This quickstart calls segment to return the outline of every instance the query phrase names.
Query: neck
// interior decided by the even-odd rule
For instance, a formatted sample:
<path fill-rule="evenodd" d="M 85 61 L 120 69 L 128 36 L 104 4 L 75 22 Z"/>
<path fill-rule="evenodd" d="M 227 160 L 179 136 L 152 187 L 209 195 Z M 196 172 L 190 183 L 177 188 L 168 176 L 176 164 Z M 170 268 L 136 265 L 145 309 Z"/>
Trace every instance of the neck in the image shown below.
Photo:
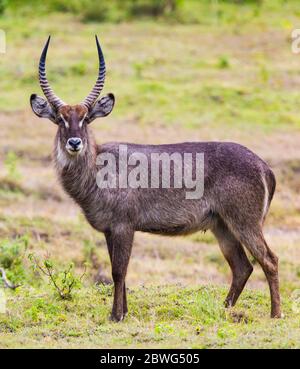
<path fill-rule="evenodd" d="M 82 206 L 88 196 L 97 190 L 96 177 L 96 164 L 97 146 L 92 136 L 88 133 L 87 142 L 82 152 L 77 156 L 72 156 L 68 154 L 62 146 L 58 131 L 55 141 L 54 160 L 60 180 L 66 192 L 78 203 Z"/>

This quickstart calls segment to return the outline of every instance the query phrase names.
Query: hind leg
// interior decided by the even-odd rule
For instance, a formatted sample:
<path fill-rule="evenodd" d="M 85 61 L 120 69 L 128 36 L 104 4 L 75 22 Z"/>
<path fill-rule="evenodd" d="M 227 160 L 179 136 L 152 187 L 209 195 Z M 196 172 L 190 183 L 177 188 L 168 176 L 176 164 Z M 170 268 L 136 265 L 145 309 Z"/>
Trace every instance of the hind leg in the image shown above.
<path fill-rule="evenodd" d="M 278 268 L 278 259 L 276 255 L 271 251 L 267 244 L 265 240 L 262 232 L 262 228 L 260 224 L 248 226 L 243 223 L 240 227 L 236 224 L 231 224 L 231 229 L 235 236 L 249 251 L 258 262 L 261 266 L 264 272 L 269 285 L 271 300 L 271 318 L 281 318 L 280 301 L 279 285 Z"/>
<path fill-rule="evenodd" d="M 234 306 L 240 295 L 245 285 L 253 270 L 253 268 L 247 257 L 245 252 L 241 244 L 229 230 L 228 228 L 221 219 L 219 219 L 212 230 L 218 241 L 221 250 L 231 269 L 232 273 L 232 281 L 230 289 L 225 301 L 225 306 L 228 307 Z"/>
<path fill-rule="evenodd" d="M 244 244 L 260 264 L 264 272 L 269 285 L 271 300 L 271 318 L 281 318 L 280 299 L 279 287 L 278 266 L 278 257 L 271 251 L 266 242 L 261 231 L 255 236 L 251 238 L 255 239 L 245 240 Z"/>

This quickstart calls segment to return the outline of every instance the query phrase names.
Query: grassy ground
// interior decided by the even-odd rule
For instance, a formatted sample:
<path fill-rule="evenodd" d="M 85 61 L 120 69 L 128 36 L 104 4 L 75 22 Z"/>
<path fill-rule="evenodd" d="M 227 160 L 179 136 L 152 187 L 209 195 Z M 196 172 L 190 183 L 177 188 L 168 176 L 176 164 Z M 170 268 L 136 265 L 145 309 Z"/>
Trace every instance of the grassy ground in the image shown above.
<path fill-rule="evenodd" d="M 291 29 L 299 27 L 300 19 L 296 2 L 275 2 L 261 7 L 250 5 L 237 9 L 236 5 L 204 1 L 195 24 L 178 24 L 147 20 L 116 24 L 83 22 L 77 15 L 57 13 L 32 15 L 28 10 L 21 14 L 11 11 L 1 18 L 1 28 L 7 32 L 7 54 L 0 54 L 0 125 L 1 129 L 0 172 L 0 262 L 8 264 L 8 277 L 23 285 L 13 292 L 6 290 L 7 312 L 0 315 L 0 347 L 296 347 L 300 347 L 300 309 L 297 304 L 300 269 L 300 167 L 298 102 L 300 97 L 299 56 L 291 53 Z M 130 314 L 122 324 L 108 322 L 112 296 L 112 286 L 94 286 L 94 279 L 100 266 L 102 278 L 110 278 L 109 262 L 103 237 L 88 226 L 77 208 L 59 187 L 50 161 L 55 126 L 32 115 L 28 101 L 31 93 L 40 91 L 37 80 L 37 65 L 41 48 L 49 32 L 53 35 L 48 61 L 49 78 L 56 92 L 66 101 L 74 103 L 84 98 L 96 78 L 97 60 L 93 34 L 99 34 L 105 53 L 108 69 L 105 91 L 116 93 L 117 101 L 113 114 L 104 120 L 94 122 L 92 127 L 99 143 L 114 140 L 148 143 L 176 142 L 186 140 L 232 140 L 247 145 L 271 164 L 278 179 L 278 186 L 265 229 L 267 241 L 279 257 L 284 319 L 277 321 L 269 320 L 269 296 L 265 278 L 257 265 L 235 309 L 226 312 L 222 305 L 230 279 L 229 270 L 211 234 L 196 234 L 182 239 L 137 234 L 128 276 Z M 76 290 L 72 301 L 59 300 L 46 278 L 32 271 L 27 255 L 34 252 L 41 261 L 48 252 L 59 270 L 72 261 L 79 276 L 82 272 L 84 261 L 90 262 L 82 287 Z"/>

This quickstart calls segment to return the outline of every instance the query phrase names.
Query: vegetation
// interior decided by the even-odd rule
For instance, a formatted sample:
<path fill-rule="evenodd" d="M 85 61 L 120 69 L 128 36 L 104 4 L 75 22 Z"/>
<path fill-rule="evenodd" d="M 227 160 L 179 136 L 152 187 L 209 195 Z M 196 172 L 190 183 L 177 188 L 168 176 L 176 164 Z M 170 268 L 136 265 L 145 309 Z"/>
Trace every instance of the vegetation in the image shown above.
<path fill-rule="evenodd" d="M 4 11 L 6 6 L 6 0 L 0 0 L 0 15 L 3 14 Z"/>
<path fill-rule="evenodd" d="M 72 301 L 58 300 L 51 296 L 45 289 L 32 292 L 29 288 L 21 288 L 14 294 L 8 293 L 8 307 L 10 314 L 2 317 L 0 325 L 2 347 L 64 347 L 96 348 L 103 347 L 154 347 L 158 348 L 179 347 L 201 348 L 230 347 L 245 348 L 250 347 L 273 348 L 279 347 L 288 348 L 299 347 L 298 322 L 289 303 L 284 303 L 286 318 L 280 321 L 267 319 L 268 308 L 267 295 L 257 292 L 247 291 L 241 300 L 239 310 L 226 311 L 221 304 L 219 298 L 225 296 L 225 288 L 209 286 L 193 288 L 172 285 L 168 286 L 137 288 L 129 290 L 129 304 L 130 314 L 124 322 L 119 324 L 108 321 L 112 300 L 112 287 L 96 288 L 92 287 L 81 290 Z"/>
<path fill-rule="evenodd" d="M 220 1 L 122 1 L 98 2 L 73 0 L 27 1 L 0 1 L 1 25 L 7 36 L 7 54 L 0 54 L 0 128 L 0 267 L 4 268 L 10 281 L 20 286 L 14 290 L 6 289 L 7 313 L 0 313 L 0 347 L 220 347 L 299 347 L 300 337 L 299 329 L 300 221 L 299 90 L 299 56 L 291 53 L 291 30 L 300 26 L 300 15 L 297 1 Z M 78 208 L 62 191 L 55 177 L 50 155 L 56 127 L 49 122 L 39 120 L 31 113 L 28 101 L 31 93 L 40 93 L 37 78 L 37 65 L 42 46 L 50 33 L 53 37 L 48 58 L 48 76 L 55 91 L 66 101 L 73 103 L 81 101 L 95 81 L 97 69 L 97 59 L 93 35 L 98 33 L 105 53 L 108 70 L 105 91 L 116 93 L 115 111 L 108 118 L 94 122 L 91 126 L 99 143 L 114 140 L 142 143 L 156 143 L 192 140 L 232 140 L 247 145 L 272 165 L 277 177 L 277 189 L 265 229 L 268 243 L 279 257 L 284 319 L 275 322 L 269 319 L 269 293 L 263 273 L 257 264 L 244 293 L 235 308 L 226 311 L 222 305 L 230 279 L 229 270 L 212 234 L 196 234 L 183 238 L 164 238 L 137 233 L 128 274 L 129 299 L 129 315 L 122 324 L 115 324 L 108 320 L 112 299 L 109 258 L 103 236 L 92 230 L 80 214 Z M 148 5 L 161 7 L 153 12 Z"/>
<path fill-rule="evenodd" d="M 24 235 L 24 236 L 18 238 L 12 242 L 6 239 L 1 240 L 0 245 L 0 266 L 8 271 L 8 280 L 15 284 L 19 283 L 28 282 L 27 278 L 28 274 L 26 269 L 23 263 L 23 259 L 27 249 L 28 245 L 28 237 Z"/>
<path fill-rule="evenodd" d="M 81 287 L 81 283 L 85 273 L 78 277 L 73 273 L 74 263 L 70 263 L 65 269 L 59 272 L 55 271 L 55 267 L 54 263 L 51 259 L 47 258 L 44 260 L 42 266 L 33 254 L 29 254 L 28 257 L 31 261 L 33 270 L 41 273 L 48 277 L 49 283 L 54 289 L 62 300 L 72 300 L 72 291 Z"/>

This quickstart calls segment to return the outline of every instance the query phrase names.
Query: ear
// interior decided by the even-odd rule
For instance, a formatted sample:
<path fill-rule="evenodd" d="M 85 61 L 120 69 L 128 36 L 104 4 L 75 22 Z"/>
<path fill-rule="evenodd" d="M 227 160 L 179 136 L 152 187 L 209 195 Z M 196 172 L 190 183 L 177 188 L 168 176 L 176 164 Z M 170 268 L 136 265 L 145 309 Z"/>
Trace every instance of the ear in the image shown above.
<path fill-rule="evenodd" d="M 30 101 L 31 107 L 33 111 L 38 117 L 47 118 L 51 120 L 53 122 L 57 124 L 55 120 L 56 116 L 55 112 L 51 105 L 43 98 L 35 94 L 31 94 Z"/>
<path fill-rule="evenodd" d="M 115 100 L 115 99 L 114 95 L 110 93 L 110 94 L 107 95 L 98 100 L 92 108 L 89 114 L 88 119 L 88 123 L 92 122 L 95 119 L 99 117 L 104 117 L 111 113 L 112 110 L 114 106 Z"/>

